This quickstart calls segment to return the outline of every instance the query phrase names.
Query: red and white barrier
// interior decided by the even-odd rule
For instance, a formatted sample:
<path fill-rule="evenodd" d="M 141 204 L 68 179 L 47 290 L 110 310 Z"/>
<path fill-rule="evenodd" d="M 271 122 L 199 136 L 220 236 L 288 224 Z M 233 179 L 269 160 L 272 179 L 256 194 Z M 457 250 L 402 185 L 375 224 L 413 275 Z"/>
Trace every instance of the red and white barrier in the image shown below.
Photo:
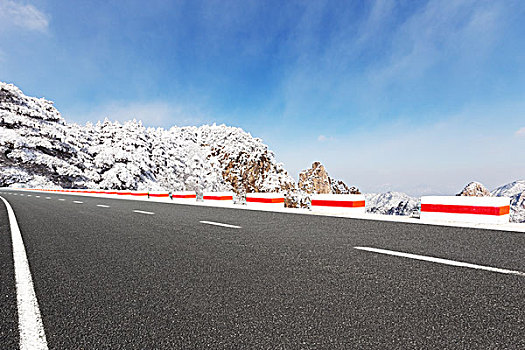
<path fill-rule="evenodd" d="M 206 201 L 220 203 L 229 203 L 233 202 L 233 198 L 234 194 L 233 192 L 204 192 L 203 195 L 203 200 Z"/>
<path fill-rule="evenodd" d="M 448 221 L 478 223 L 503 224 L 509 222 L 510 214 L 510 198 L 506 197 L 479 197 L 457 196 L 425 196 L 421 198 L 421 208 L 420 219 L 423 221 Z"/>
<path fill-rule="evenodd" d="M 333 213 L 338 213 L 353 214 L 357 215 L 361 214 L 365 214 L 365 198 L 363 195 L 349 194 L 320 194 L 311 196 L 311 211 L 319 211 Z"/>
<path fill-rule="evenodd" d="M 165 191 L 150 191 L 145 193 L 149 193 L 149 198 L 169 198 L 169 192 Z"/>
<path fill-rule="evenodd" d="M 172 193 L 172 197 L 173 199 L 184 200 L 188 200 L 190 199 L 194 201 L 196 200 L 196 192 L 192 191 L 182 191 L 178 192 L 174 192 Z"/>
<path fill-rule="evenodd" d="M 269 208 L 284 208 L 284 193 L 246 193 L 246 201 L 247 205 L 252 207 Z"/>

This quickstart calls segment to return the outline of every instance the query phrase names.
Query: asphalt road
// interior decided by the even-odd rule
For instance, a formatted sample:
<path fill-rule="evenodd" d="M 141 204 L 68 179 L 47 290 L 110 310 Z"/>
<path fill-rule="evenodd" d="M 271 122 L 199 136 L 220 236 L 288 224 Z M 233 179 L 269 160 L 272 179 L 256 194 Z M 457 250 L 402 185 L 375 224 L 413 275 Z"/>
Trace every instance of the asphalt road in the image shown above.
<path fill-rule="evenodd" d="M 109 199 L 58 194 L 0 191 L 14 209 L 23 236 L 49 348 L 54 349 L 525 349 L 525 277 L 446 265 L 357 250 L 356 246 L 379 248 L 525 272 L 525 234 L 519 233 L 362 220 Z M 16 300 L 10 233 L 5 205 L 0 203 L 0 349 L 18 348 Z M 224 223 L 241 227 L 233 228 L 204 224 L 200 221 Z"/>

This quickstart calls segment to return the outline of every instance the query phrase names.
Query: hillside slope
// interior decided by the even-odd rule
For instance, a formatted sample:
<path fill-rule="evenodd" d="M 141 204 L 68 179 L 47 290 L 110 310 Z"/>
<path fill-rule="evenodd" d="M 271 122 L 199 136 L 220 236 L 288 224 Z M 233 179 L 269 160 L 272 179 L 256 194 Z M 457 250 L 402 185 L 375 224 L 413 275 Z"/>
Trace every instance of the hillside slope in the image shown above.
<path fill-rule="evenodd" d="M 173 127 L 168 130 L 160 128 L 147 128 L 135 120 L 124 123 L 106 121 L 84 126 L 65 122 L 51 101 L 25 96 L 20 89 L 10 84 L 0 83 L 0 179 L 0 186 L 17 186 L 34 187 L 38 186 L 72 188 L 90 187 L 94 188 L 172 190 L 194 190 L 198 186 L 205 190 L 229 190 L 255 192 L 287 190 L 295 187 L 294 181 L 263 142 L 238 128 L 221 125 L 205 125 L 198 127 Z"/>

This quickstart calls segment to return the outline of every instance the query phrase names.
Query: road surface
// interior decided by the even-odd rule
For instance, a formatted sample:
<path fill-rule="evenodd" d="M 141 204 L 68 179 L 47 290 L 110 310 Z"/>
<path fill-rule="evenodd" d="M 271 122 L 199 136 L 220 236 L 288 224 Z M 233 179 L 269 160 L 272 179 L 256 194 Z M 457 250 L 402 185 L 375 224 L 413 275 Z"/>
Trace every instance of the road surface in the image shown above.
<path fill-rule="evenodd" d="M 525 234 L 474 229 L 205 207 L 56 194 L 5 190 L 0 192 L 14 210 L 23 239 L 48 348 L 53 349 L 459 349 L 525 349 Z M 0 349 L 17 349 L 20 339 L 11 233 L 6 206 L 0 200 Z M 473 265 L 454 266 L 455 261 Z"/>

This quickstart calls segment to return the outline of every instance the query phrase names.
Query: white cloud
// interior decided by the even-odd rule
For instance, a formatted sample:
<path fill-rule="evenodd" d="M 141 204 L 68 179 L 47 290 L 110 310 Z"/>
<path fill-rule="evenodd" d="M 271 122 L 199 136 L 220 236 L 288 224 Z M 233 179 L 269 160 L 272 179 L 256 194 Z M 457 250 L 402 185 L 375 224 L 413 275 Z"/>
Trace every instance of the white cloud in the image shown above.
<path fill-rule="evenodd" d="M 0 32 L 8 29 L 12 26 L 18 27 L 26 30 L 42 32 L 46 32 L 49 25 L 49 16 L 39 10 L 35 6 L 28 4 L 21 4 L 21 3 L 9 0 L 0 0 Z"/>
<path fill-rule="evenodd" d="M 172 126 L 178 126 L 195 125 L 210 122 L 206 114 L 201 111 L 199 107 L 188 105 L 176 105 L 161 101 L 154 102 L 114 102 L 104 105 L 96 107 L 86 114 L 64 113 L 66 118 L 81 123 L 88 122 L 96 122 L 107 118 L 113 121 L 124 122 L 133 119 L 141 120 L 145 126 L 162 127 L 168 128 Z"/>
<path fill-rule="evenodd" d="M 525 137 L 525 127 L 520 128 L 519 130 L 517 130 L 515 134 L 517 135 L 515 136 L 521 137 Z"/>
<path fill-rule="evenodd" d="M 330 136 L 323 135 L 319 135 L 317 139 L 320 142 L 334 141 L 335 139 L 334 137 Z"/>

